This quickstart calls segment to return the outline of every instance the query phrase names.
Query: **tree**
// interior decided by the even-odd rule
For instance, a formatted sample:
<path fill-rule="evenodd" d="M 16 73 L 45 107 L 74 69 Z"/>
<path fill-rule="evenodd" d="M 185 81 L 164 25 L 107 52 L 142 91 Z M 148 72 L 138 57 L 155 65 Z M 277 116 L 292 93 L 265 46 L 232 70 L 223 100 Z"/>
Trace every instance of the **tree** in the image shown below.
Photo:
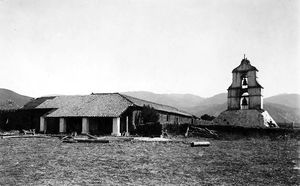
<path fill-rule="evenodd" d="M 144 124 L 149 123 L 147 122 L 152 122 L 157 123 L 159 120 L 159 115 L 157 111 L 153 108 L 148 105 L 144 105 L 141 112 L 141 116 Z"/>
<path fill-rule="evenodd" d="M 215 119 L 215 116 L 211 116 L 207 114 L 205 114 L 200 117 L 202 120 L 213 121 L 211 120 Z"/>

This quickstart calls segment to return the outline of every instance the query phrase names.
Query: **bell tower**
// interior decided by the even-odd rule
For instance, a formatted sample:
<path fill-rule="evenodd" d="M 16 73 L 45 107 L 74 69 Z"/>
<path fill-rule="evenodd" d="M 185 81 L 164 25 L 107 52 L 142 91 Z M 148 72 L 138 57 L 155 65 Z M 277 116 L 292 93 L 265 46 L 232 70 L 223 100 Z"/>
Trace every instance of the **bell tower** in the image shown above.
<path fill-rule="evenodd" d="M 227 110 L 220 113 L 220 115 L 213 120 L 213 125 L 234 126 L 249 128 L 262 128 L 279 127 L 276 123 L 266 110 L 263 109 L 263 100 L 262 91 L 263 87 L 258 83 L 257 78 L 257 74 L 258 70 L 253 66 L 251 65 L 249 60 L 244 56 L 239 66 L 232 70 L 232 82 L 228 89 Z"/>
<path fill-rule="evenodd" d="M 238 110 L 255 109 L 259 110 L 263 109 L 263 104 L 262 91 L 263 87 L 258 83 L 256 74 L 258 71 L 255 67 L 251 65 L 249 60 L 244 56 L 243 60 L 242 58 L 241 64 L 232 71 L 233 78 L 232 79 L 232 83 L 228 89 L 228 101 L 227 106 L 228 104 L 228 110 Z"/>

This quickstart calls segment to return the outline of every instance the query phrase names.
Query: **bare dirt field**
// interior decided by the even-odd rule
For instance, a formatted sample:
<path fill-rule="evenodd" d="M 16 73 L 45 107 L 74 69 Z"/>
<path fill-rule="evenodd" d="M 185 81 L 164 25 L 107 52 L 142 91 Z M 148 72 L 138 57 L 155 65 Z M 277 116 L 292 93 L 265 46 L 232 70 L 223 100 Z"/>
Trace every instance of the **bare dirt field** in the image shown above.
<path fill-rule="evenodd" d="M 71 144 L 63 143 L 57 138 L 41 138 L 37 139 L 0 139 L 0 185 L 127 185 L 155 185 L 159 184 L 184 185 L 300 185 L 299 169 L 295 168 L 299 162 L 299 142 L 295 139 L 280 139 L 272 140 L 265 138 L 256 139 L 252 138 L 227 141 L 223 140 L 209 140 L 212 146 L 206 147 L 190 147 L 189 142 L 196 139 L 186 139 L 182 142 L 148 142 L 116 141 L 107 144 L 91 143 L 75 143 Z"/>

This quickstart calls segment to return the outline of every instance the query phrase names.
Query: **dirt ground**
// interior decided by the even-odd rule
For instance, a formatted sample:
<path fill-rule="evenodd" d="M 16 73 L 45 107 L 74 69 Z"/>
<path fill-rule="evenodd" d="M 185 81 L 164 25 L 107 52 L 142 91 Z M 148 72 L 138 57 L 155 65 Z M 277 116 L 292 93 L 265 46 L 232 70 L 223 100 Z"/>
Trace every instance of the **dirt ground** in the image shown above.
<path fill-rule="evenodd" d="M 275 140 L 265 139 L 243 139 L 227 141 L 209 139 L 211 146 L 207 147 L 191 147 L 189 142 L 202 139 L 187 139 L 183 142 L 148 142 L 114 141 L 108 144 L 90 143 L 63 143 L 57 138 L 19 139 L 0 139 L 0 185 L 127 185 L 162 185 L 166 184 L 177 185 L 181 184 L 186 185 L 300 185 L 299 175 L 300 171 L 296 168 L 300 158 L 298 152 L 300 143 L 295 139 L 279 139 Z"/>

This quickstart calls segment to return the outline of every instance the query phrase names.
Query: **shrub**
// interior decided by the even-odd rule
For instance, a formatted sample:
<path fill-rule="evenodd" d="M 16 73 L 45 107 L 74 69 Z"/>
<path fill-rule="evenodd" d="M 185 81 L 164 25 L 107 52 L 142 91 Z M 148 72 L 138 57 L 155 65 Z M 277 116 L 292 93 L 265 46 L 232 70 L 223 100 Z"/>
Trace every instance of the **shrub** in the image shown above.
<path fill-rule="evenodd" d="M 156 122 L 149 122 L 149 123 L 137 125 L 137 127 L 135 131 L 135 133 L 142 136 L 153 137 L 155 136 L 156 137 L 160 136 L 162 133 L 162 125 L 160 123 Z"/>
<path fill-rule="evenodd" d="M 147 123 L 151 122 L 156 123 L 159 121 L 159 115 L 157 111 L 153 108 L 148 105 L 144 105 L 141 112 L 141 116 L 144 124 Z"/>
<path fill-rule="evenodd" d="M 167 124 L 163 125 L 163 130 L 167 132 L 169 134 L 184 135 L 186 131 L 188 126 L 190 125 L 188 124 Z"/>
<path fill-rule="evenodd" d="M 200 117 L 202 120 L 213 121 L 211 120 L 215 119 L 215 116 L 211 116 L 207 114 L 205 114 Z"/>

